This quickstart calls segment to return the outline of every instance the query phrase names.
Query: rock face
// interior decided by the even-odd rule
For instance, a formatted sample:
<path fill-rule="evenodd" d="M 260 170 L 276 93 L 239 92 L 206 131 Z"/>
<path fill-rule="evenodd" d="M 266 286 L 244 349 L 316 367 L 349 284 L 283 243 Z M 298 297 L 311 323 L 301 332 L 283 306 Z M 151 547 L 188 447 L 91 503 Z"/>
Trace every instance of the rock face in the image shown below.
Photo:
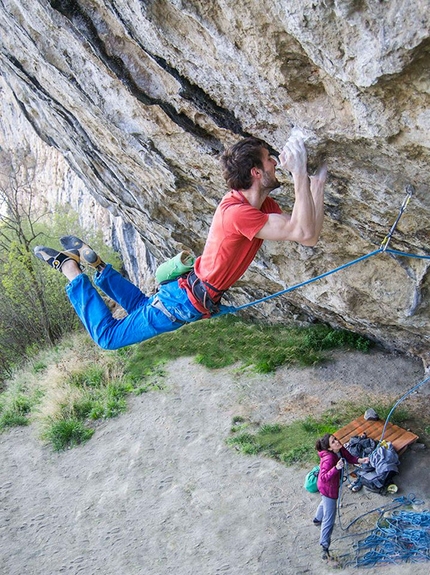
<path fill-rule="evenodd" d="M 0 75 L 0 108 L 1 112 L 0 133 L 0 152 L 2 160 L 0 171 L 0 186 L 7 186 L 10 175 L 3 167 L 3 158 L 6 157 L 11 163 L 13 171 L 25 166 L 22 178 L 18 177 L 18 181 L 31 181 L 32 188 L 36 193 L 36 198 L 43 213 L 52 213 L 58 205 L 70 205 L 79 217 L 79 222 L 83 228 L 95 232 L 101 231 L 105 242 L 121 253 L 123 264 L 131 281 L 140 285 L 155 286 L 155 281 L 149 268 L 145 263 L 149 253 L 134 227 L 119 216 L 112 215 L 108 208 L 102 206 L 88 191 L 82 179 L 72 170 L 58 150 L 42 141 L 33 129 L 19 107 L 5 80 Z"/>
<path fill-rule="evenodd" d="M 123 1 L 13 0 L 0 2 L 0 72 L 17 104 L 40 138 L 60 153 L 94 198 L 139 235 L 147 251 L 143 265 L 152 274 L 157 264 L 186 247 L 200 254 L 215 207 L 226 189 L 220 173 L 218 156 L 224 148 L 248 133 L 262 138 L 279 151 L 294 128 L 306 137 L 311 169 L 323 154 L 328 160 L 330 176 L 326 196 L 326 223 L 317 248 L 305 248 L 292 244 L 266 243 L 251 269 L 230 293 L 231 303 L 240 304 L 311 278 L 377 249 L 390 228 L 402 203 L 407 184 L 414 184 L 415 193 L 395 232 L 390 248 L 430 256 L 429 194 L 430 96 L 430 2 L 426 0 L 325 0 L 268 0 L 264 3 L 241 0 L 127 0 Z M 386 254 L 377 255 L 288 294 L 252 308 L 248 312 L 279 322 L 313 317 L 363 333 L 389 347 L 429 359 L 430 281 L 428 271 L 430 260 Z M 276 198 L 286 211 L 292 207 L 292 183 L 286 174 Z"/>

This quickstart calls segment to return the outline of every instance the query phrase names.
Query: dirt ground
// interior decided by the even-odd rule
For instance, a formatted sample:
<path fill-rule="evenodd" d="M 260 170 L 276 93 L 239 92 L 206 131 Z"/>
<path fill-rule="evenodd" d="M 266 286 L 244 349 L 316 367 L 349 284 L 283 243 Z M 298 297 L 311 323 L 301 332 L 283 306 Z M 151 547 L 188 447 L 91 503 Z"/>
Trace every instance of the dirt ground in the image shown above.
<path fill-rule="evenodd" d="M 211 372 L 195 364 L 192 359 L 180 359 L 169 366 L 165 392 L 153 392 L 131 399 L 128 413 L 102 424 L 87 445 L 57 454 L 41 444 L 33 427 L 17 429 L 0 436 L 0 573 L 4 575 L 78 575 L 272 575 L 325 574 L 333 571 L 320 560 L 319 531 L 311 522 L 320 497 L 302 489 L 306 469 L 287 467 L 264 457 L 242 455 L 225 444 L 234 416 L 242 415 L 260 422 L 284 422 L 307 413 L 320 413 L 329 407 L 342 408 L 342 400 L 363 397 L 389 397 L 393 402 L 425 377 L 420 361 L 378 352 L 365 355 L 357 353 L 335 353 L 332 362 L 320 367 L 305 369 L 282 368 L 272 375 L 263 376 L 234 367 Z M 363 513 L 392 503 L 393 498 L 363 490 L 355 494 L 343 489 L 341 517 L 337 519 L 332 542 L 332 552 L 342 555 L 352 552 L 355 539 L 345 527 Z M 397 497 L 412 493 L 423 502 L 416 510 L 429 510 L 430 492 L 429 473 L 430 449 L 409 449 L 401 458 Z M 430 563 L 380 566 L 370 569 L 344 567 L 342 573 L 378 573 L 428 575 Z M 430 383 L 407 400 L 412 408 L 429 405 Z M 372 513 L 357 529 L 373 527 L 378 514 Z"/>

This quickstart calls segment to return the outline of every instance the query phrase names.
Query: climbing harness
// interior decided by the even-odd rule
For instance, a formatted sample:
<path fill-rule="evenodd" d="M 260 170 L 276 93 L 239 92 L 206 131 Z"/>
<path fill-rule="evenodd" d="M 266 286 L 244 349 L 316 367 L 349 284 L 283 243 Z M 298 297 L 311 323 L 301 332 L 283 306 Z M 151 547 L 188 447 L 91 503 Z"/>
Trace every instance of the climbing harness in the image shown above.
<path fill-rule="evenodd" d="M 381 243 L 379 248 L 351 261 L 319 275 L 294 285 L 275 293 L 242 305 L 237 307 L 231 306 L 225 306 L 217 313 L 211 317 L 214 317 L 236 312 L 261 303 L 293 291 L 299 288 L 324 278 L 349 267 L 381 253 L 388 253 L 392 255 L 417 258 L 430 260 L 430 255 L 425 255 L 413 254 L 397 250 L 390 249 L 388 246 L 400 220 L 414 192 L 414 187 L 409 184 L 406 187 L 406 195 L 403 201 L 396 219 L 385 237 Z"/>
<path fill-rule="evenodd" d="M 212 299 L 209 293 L 208 289 L 217 292 L 218 297 L 221 298 L 224 292 L 224 291 L 217 289 L 208 282 L 203 281 L 195 274 L 194 269 L 187 274 L 186 279 L 187 283 L 192 293 L 197 300 L 213 317 L 219 314 L 219 304 Z"/>

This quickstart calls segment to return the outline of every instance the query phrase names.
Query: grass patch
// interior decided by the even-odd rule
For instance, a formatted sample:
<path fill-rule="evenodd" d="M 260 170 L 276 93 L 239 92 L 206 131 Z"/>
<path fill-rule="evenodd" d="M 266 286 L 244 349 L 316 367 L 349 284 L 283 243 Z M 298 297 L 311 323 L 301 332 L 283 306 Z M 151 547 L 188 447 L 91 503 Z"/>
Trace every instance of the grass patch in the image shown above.
<path fill-rule="evenodd" d="M 232 446 L 242 453 L 249 455 L 261 455 L 270 457 L 287 465 L 298 464 L 309 464 L 318 463 L 318 458 L 315 448 L 316 440 L 327 433 L 335 433 L 338 429 L 364 413 L 370 404 L 355 404 L 351 402 L 342 404 L 342 411 L 335 409 L 328 410 L 320 418 L 308 417 L 303 420 L 298 420 L 286 425 L 276 424 L 267 424 L 260 426 L 256 426 L 242 418 L 234 418 L 230 437 L 226 440 L 228 445 Z M 410 417 L 407 409 L 400 409 L 395 411 L 390 419 L 392 423 L 399 425 Z M 379 404 L 372 406 L 382 419 L 385 419 L 393 405 Z"/>
<path fill-rule="evenodd" d="M 40 429 L 40 436 L 57 451 L 79 445 L 91 438 L 98 421 L 118 416 L 127 410 L 127 396 L 163 389 L 163 381 L 164 373 L 161 367 L 149 370 L 140 378 L 128 373 L 127 366 L 131 351 L 127 348 L 113 352 L 101 350 L 93 345 L 85 333 L 76 334 L 57 345 L 42 352 L 27 367 L 16 373 L 14 379 L 9 381 L 5 391 L 0 394 L 0 432 L 14 426 L 27 424 L 33 421 Z"/>
<path fill-rule="evenodd" d="M 255 455 L 259 454 L 275 459 L 288 465 L 316 461 L 315 443 L 317 438 L 325 433 L 333 433 L 337 428 L 335 424 L 328 424 L 309 418 L 304 421 L 297 421 L 287 425 L 264 425 L 251 432 L 250 430 L 235 432 L 227 439 L 227 444 L 235 447 L 244 454 Z"/>
<path fill-rule="evenodd" d="M 0 432 L 8 428 L 18 426 L 26 426 L 29 422 L 29 415 L 34 407 L 38 402 L 39 398 L 39 394 L 32 391 L 18 381 L 4 392 L 0 396 Z"/>
<path fill-rule="evenodd" d="M 59 450 L 74 447 L 90 439 L 94 432 L 93 426 L 95 422 L 115 417 L 127 411 L 127 397 L 131 394 L 140 394 L 153 389 L 163 389 L 161 384 L 154 385 L 151 381 L 143 382 L 127 374 L 127 354 L 96 350 L 102 360 L 99 364 L 85 365 L 78 370 L 70 373 L 61 383 L 61 387 L 55 391 L 62 390 L 64 396 L 58 397 L 53 406 L 55 413 L 44 416 L 44 429 L 42 437 L 51 444 L 54 450 Z M 159 377 L 163 373 L 158 371 L 147 374 L 147 380 L 150 375 L 154 379 L 155 372 Z"/>
<path fill-rule="evenodd" d="M 50 443 L 55 451 L 60 451 L 67 448 L 71 448 L 86 442 L 92 437 L 94 430 L 85 426 L 83 422 L 77 419 L 62 419 L 64 420 L 54 421 L 52 423 L 43 434 L 43 438 Z"/>
<path fill-rule="evenodd" d="M 18 425 L 25 425 L 34 420 L 41 428 L 41 435 L 55 450 L 69 448 L 87 441 L 93 435 L 95 422 L 120 415 L 127 409 L 127 395 L 163 389 L 164 367 L 167 362 L 178 357 L 193 356 L 199 364 L 211 369 L 221 368 L 240 362 L 243 367 L 252 366 L 258 373 L 268 373 L 283 365 L 309 366 L 323 361 L 327 350 L 338 348 L 368 350 L 371 342 L 360 336 L 323 325 L 315 325 L 305 329 L 276 326 L 266 326 L 244 321 L 233 316 L 222 317 L 189 325 L 175 332 L 163 334 L 138 346 L 112 351 L 105 351 L 96 347 L 85 333 L 74 334 L 57 345 L 41 352 L 32 359 L 27 369 L 21 370 L 0 395 L 0 431 Z M 236 431 L 243 431 L 249 424 L 237 420 Z M 254 449 L 249 441 L 248 450 Z"/>
<path fill-rule="evenodd" d="M 371 342 L 364 337 L 342 330 L 335 330 L 325 325 L 315 325 L 305 328 L 260 325 L 250 322 L 246 322 L 232 315 L 228 315 L 206 321 L 196 322 L 174 332 L 163 334 L 134 348 L 128 367 L 130 374 L 140 378 L 157 365 L 162 365 L 170 360 L 186 356 L 195 357 L 198 363 L 210 369 L 218 369 L 240 362 L 245 366 L 252 366 L 259 373 L 269 373 L 284 365 L 312 366 L 321 362 L 326 358 L 325 352 L 336 348 L 349 349 L 356 349 L 364 352 L 369 350 Z"/>

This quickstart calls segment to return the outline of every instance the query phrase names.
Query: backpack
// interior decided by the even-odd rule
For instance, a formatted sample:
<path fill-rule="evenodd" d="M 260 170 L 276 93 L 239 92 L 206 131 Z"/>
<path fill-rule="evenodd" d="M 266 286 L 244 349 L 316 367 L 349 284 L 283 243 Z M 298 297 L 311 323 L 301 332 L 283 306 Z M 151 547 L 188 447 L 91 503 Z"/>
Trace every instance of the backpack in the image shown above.
<path fill-rule="evenodd" d="M 368 464 L 363 464 L 359 470 L 357 470 L 357 474 L 360 478 L 364 487 L 373 492 L 384 494 L 393 477 L 398 473 L 399 458 L 391 443 L 386 447 L 381 443 L 377 448 L 370 456 Z"/>
<path fill-rule="evenodd" d="M 308 491 L 312 493 L 314 493 L 318 492 L 317 481 L 320 468 L 318 464 L 312 470 L 308 472 L 305 478 L 304 484 L 304 488 Z"/>

